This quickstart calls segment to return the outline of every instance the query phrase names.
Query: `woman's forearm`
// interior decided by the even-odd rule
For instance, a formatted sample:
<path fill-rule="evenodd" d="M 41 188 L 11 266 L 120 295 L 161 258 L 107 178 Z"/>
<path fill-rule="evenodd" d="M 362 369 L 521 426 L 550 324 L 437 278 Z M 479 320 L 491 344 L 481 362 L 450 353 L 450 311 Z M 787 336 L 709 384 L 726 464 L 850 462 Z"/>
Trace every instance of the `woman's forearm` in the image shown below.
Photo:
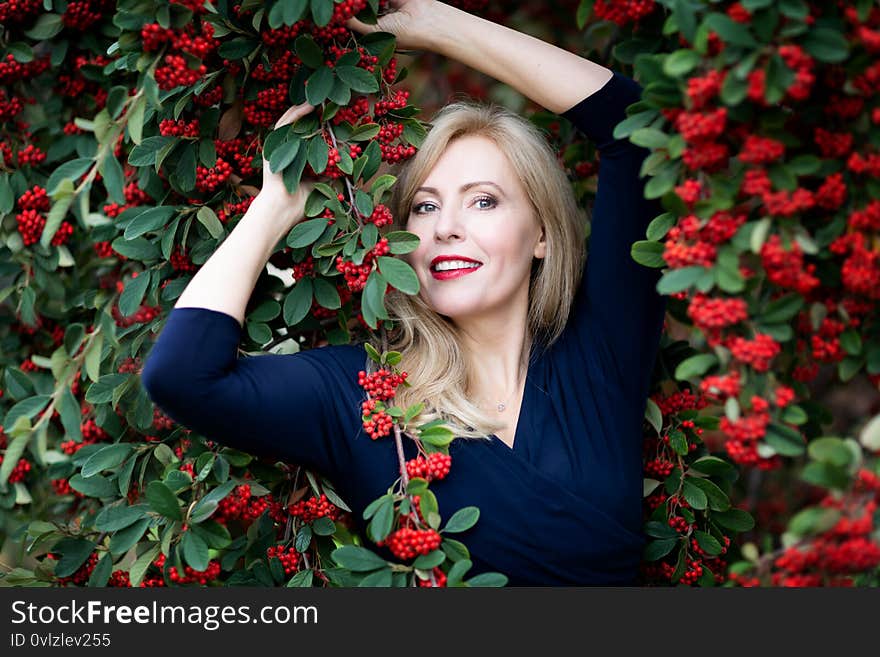
<path fill-rule="evenodd" d="M 176 302 L 175 308 L 196 307 L 211 309 L 231 315 L 243 324 L 246 307 L 259 277 L 278 242 L 287 235 L 293 223 L 287 215 L 290 211 L 285 205 L 265 196 L 257 195 L 241 220 L 212 255 L 201 267 Z"/>
<path fill-rule="evenodd" d="M 467 65 L 509 85 L 544 108 L 556 113 L 564 112 L 605 85 L 614 74 L 610 69 L 536 38 L 470 14 L 440 2 L 432 4 L 429 21 L 423 36 L 430 49 Z"/>

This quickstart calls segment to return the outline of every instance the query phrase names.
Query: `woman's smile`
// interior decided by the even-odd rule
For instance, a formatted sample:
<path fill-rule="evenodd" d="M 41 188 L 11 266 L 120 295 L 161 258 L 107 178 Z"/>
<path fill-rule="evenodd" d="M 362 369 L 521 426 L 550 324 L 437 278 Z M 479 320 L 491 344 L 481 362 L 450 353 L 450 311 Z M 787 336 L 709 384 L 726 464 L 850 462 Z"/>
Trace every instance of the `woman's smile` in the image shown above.
<path fill-rule="evenodd" d="M 463 277 L 481 268 L 483 265 L 470 263 L 467 265 L 445 270 L 439 270 L 431 269 L 431 273 L 434 279 L 439 280 L 446 280 Z"/>

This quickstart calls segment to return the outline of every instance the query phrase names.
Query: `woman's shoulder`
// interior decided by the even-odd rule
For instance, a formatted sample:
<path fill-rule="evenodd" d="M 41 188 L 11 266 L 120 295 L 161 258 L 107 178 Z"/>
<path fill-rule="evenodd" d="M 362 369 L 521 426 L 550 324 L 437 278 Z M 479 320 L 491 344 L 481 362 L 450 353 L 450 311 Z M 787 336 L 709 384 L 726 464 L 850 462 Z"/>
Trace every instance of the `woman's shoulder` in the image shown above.
<path fill-rule="evenodd" d="M 349 376 L 353 385 L 357 385 L 357 373 L 366 368 L 367 354 L 363 346 L 358 344 L 341 344 L 339 345 L 328 345 L 302 350 L 296 353 L 296 357 L 308 359 L 325 370 L 329 370 L 342 375 Z"/>

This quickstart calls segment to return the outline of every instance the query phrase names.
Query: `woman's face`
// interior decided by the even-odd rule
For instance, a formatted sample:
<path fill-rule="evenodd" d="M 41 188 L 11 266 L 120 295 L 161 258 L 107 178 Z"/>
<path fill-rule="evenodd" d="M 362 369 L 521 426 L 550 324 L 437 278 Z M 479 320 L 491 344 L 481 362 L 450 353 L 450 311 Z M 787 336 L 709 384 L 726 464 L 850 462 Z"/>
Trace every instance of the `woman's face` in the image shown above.
<path fill-rule="evenodd" d="M 416 272 L 421 286 L 420 296 L 435 311 L 452 319 L 476 318 L 488 313 L 509 310 L 513 300 L 521 301 L 525 309 L 528 301 L 528 283 L 533 257 L 544 258 L 546 250 L 543 233 L 532 207 L 508 159 L 490 139 L 480 136 L 466 136 L 451 142 L 414 196 L 405 229 L 420 237 L 419 248 L 404 256 Z M 477 268 L 438 272 L 431 265 L 438 256 L 458 256 L 481 263 Z"/>

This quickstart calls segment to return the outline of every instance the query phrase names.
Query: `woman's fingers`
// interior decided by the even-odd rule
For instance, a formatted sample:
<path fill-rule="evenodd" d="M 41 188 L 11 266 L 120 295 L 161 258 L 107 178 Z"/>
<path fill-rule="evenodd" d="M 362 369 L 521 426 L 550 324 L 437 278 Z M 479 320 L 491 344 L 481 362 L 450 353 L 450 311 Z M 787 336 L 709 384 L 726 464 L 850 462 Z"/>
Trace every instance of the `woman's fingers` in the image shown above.
<path fill-rule="evenodd" d="M 379 24 L 373 25 L 367 24 L 355 18 L 350 18 L 345 24 L 347 28 L 355 31 L 361 34 L 366 34 L 380 30 Z"/>
<path fill-rule="evenodd" d="M 304 103 L 299 105 L 293 105 L 279 118 L 274 127 L 276 129 L 284 125 L 292 123 L 313 110 L 314 106 L 308 103 Z"/>

